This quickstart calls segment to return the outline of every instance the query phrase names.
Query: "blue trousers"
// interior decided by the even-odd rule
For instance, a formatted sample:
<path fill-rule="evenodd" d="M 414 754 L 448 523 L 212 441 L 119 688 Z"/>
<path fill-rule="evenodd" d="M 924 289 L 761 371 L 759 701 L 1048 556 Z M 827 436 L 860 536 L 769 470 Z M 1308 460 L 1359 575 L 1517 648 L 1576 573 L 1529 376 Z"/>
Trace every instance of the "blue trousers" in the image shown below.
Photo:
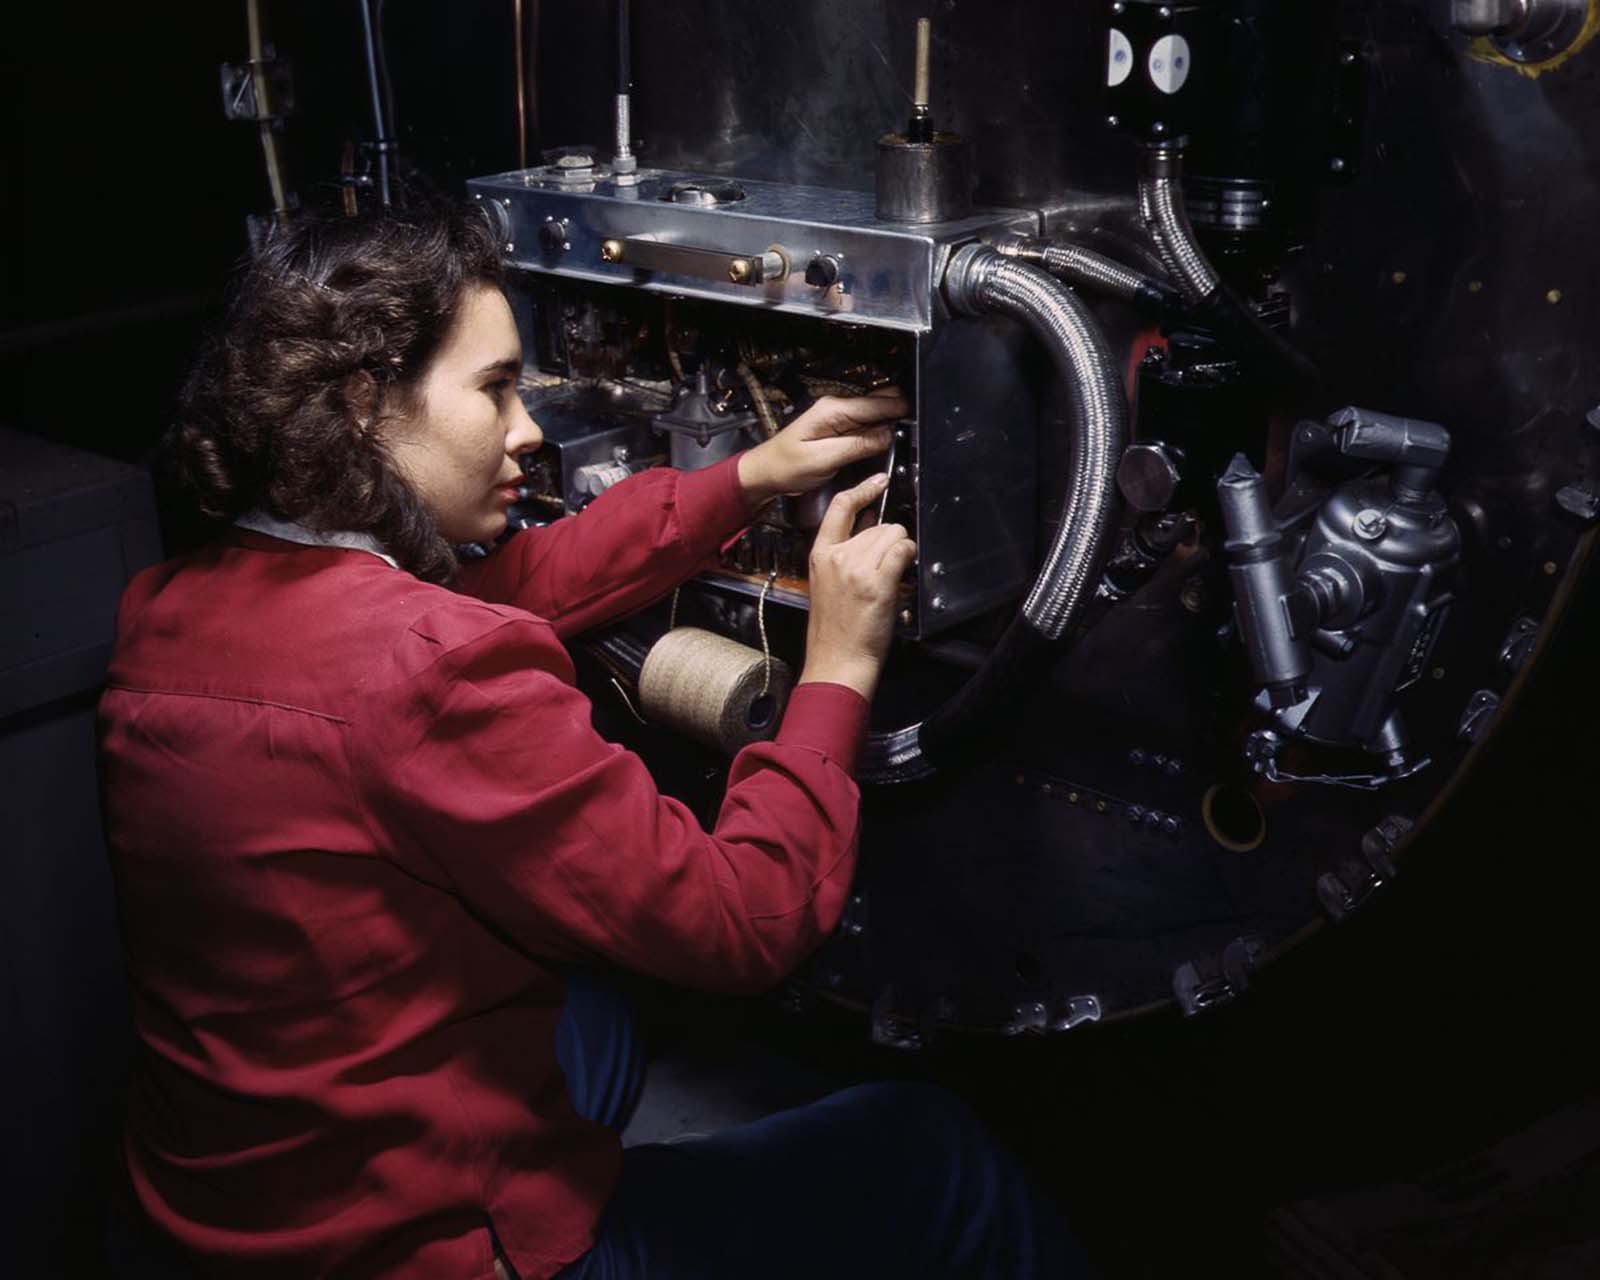
<path fill-rule="evenodd" d="M 938 1087 L 918 1084 L 874 1084 L 847 1089 L 810 1104 L 709 1136 L 627 1148 L 619 1185 L 600 1222 L 595 1247 L 561 1272 L 561 1280 L 806 1280 L 984 1278 L 1089 1277 L 1092 1269 L 1049 1206 L 1031 1190 L 1013 1158 L 993 1141 L 962 1102 Z M 574 975 L 556 1046 L 575 1108 L 591 1120 L 621 1130 L 631 1115 L 643 1084 L 643 1058 L 631 1017 L 617 996 L 591 977 Z"/>

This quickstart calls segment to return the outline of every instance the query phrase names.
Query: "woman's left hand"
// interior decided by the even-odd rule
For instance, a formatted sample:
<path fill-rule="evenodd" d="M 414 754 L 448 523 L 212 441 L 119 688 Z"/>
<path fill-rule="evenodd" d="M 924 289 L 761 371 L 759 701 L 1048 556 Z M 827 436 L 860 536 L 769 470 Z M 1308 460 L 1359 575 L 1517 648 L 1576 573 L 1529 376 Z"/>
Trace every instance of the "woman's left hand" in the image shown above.
<path fill-rule="evenodd" d="M 823 397 L 771 439 L 739 455 L 738 470 L 741 485 L 755 507 L 778 496 L 808 492 L 826 483 L 843 467 L 887 451 L 894 431 L 882 423 L 908 415 L 911 405 L 898 389 L 885 387 L 859 398 Z"/>

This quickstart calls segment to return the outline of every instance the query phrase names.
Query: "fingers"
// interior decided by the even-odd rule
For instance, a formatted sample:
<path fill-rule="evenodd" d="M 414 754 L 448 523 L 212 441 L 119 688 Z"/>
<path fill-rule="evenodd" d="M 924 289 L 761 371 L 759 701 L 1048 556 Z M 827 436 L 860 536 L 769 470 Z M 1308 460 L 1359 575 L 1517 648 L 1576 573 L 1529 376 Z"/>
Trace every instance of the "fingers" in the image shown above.
<path fill-rule="evenodd" d="M 910 540 L 905 527 L 895 522 L 864 530 L 853 538 L 850 545 L 852 549 L 859 548 L 860 555 L 867 563 L 880 570 L 886 570 L 897 560 L 904 559 L 900 566 L 900 573 L 915 557 L 915 543 Z"/>
<path fill-rule="evenodd" d="M 885 386 L 866 396 L 847 398 L 821 397 L 795 423 L 807 437 L 848 434 L 893 419 L 907 416 L 911 410 L 910 402 L 898 389 Z"/>
<path fill-rule="evenodd" d="M 880 497 L 888 477 L 880 472 L 857 485 L 836 495 L 830 503 L 819 525 L 815 541 L 819 545 L 832 545 L 849 540 L 856 515 Z"/>
<path fill-rule="evenodd" d="M 897 581 L 902 577 L 916 559 L 917 549 L 915 543 L 902 532 L 902 536 L 889 542 L 883 553 L 878 565 L 880 572 L 890 575 Z"/>

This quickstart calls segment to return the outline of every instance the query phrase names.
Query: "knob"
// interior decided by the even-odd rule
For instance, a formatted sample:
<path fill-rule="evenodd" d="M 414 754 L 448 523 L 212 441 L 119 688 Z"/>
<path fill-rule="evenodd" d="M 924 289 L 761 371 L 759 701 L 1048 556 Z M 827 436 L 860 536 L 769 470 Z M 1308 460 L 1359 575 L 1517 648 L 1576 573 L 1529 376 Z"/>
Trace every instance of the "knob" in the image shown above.
<path fill-rule="evenodd" d="M 570 231 L 568 220 L 548 217 L 539 231 L 539 238 L 542 246 L 546 251 L 554 253 L 570 249 L 569 235 Z"/>
<path fill-rule="evenodd" d="M 837 282 L 840 274 L 840 263 L 837 256 L 826 254 L 819 254 L 811 259 L 806 268 L 803 279 L 807 285 L 823 289 L 830 287 Z"/>

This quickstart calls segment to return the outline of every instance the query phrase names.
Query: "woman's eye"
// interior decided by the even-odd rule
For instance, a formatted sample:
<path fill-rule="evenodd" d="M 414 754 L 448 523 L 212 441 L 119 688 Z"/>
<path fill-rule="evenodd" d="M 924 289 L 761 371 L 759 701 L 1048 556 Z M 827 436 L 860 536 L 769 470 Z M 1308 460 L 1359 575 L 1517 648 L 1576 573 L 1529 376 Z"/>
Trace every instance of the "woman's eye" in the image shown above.
<path fill-rule="evenodd" d="M 489 384 L 486 389 L 496 400 L 502 399 L 505 395 L 514 385 L 514 379 L 507 377 L 495 381 Z"/>

